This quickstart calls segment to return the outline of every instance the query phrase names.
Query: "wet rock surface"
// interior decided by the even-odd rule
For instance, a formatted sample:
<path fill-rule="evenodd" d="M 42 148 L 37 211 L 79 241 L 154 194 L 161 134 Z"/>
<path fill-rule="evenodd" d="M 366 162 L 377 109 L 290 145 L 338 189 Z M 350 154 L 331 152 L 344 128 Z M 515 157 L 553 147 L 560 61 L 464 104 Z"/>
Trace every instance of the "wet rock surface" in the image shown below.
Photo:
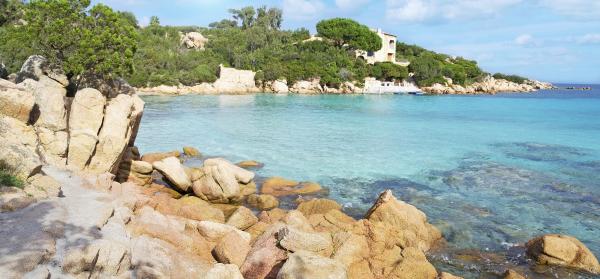
<path fill-rule="evenodd" d="M 585 245 L 575 238 L 570 236 L 552 234 L 550 235 L 545 235 L 531 240 L 526 244 L 528 254 L 535 259 L 538 264 L 545 265 L 555 265 L 564 266 L 572 268 L 584 270 L 596 274 L 600 274 L 600 265 L 597 259 Z"/>

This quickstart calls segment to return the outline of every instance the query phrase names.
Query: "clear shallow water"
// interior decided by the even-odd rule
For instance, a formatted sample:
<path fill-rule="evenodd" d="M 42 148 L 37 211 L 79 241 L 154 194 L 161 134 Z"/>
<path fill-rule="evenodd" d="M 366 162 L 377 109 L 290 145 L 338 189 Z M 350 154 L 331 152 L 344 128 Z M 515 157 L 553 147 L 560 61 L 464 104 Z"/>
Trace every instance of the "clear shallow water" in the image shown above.
<path fill-rule="evenodd" d="M 281 176 L 301 181 L 317 181 L 330 190 L 329 196 L 343 204 L 347 213 L 360 218 L 381 190 L 392 188 L 398 197 L 420 208 L 444 233 L 450 249 L 464 250 L 473 249 L 510 254 L 511 247 L 542 233 L 557 233 L 573 235 L 585 243 L 596 255 L 600 255 L 600 91 L 549 91 L 532 94 L 484 96 L 334 96 L 286 96 L 264 95 L 220 96 L 144 97 L 146 108 L 137 143 L 142 152 L 177 150 L 186 145 L 197 146 L 205 155 L 225 157 L 233 161 L 253 159 L 266 165 L 256 173 L 262 177 Z"/>

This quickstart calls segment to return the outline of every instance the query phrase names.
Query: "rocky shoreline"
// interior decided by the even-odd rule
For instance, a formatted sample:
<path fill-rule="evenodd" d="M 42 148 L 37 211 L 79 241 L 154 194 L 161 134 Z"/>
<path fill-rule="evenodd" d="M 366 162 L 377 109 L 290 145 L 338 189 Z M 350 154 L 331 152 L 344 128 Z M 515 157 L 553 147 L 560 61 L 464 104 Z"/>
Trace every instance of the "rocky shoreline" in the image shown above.
<path fill-rule="evenodd" d="M 224 279 L 303 278 L 409 278 L 414 279 L 461 278 L 435 268 L 427 257 L 432 250 L 444 248 L 445 241 L 441 231 L 429 222 L 425 213 L 398 198 L 389 190 L 383 191 L 361 219 L 348 216 L 338 202 L 322 197 L 323 188 L 315 182 L 298 182 L 275 176 L 259 182 L 253 171 L 262 166 L 260 162 L 246 161 L 235 164 L 223 158 L 207 158 L 192 146 L 179 151 L 140 154 L 134 141 L 142 119 L 144 104 L 135 92 L 106 87 L 80 89 L 70 98 L 61 77 L 53 76 L 31 60 L 22 69 L 22 74 L 31 77 L 18 84 L 0 79 L 0 161 L 3 167 L 25 182 L 22 188 L 0 186 L 0 224 L 0 272 L 4 278 L 220 278 Z M 550 234 L 537 237 L 524 244 L 531 267 L 562 267 L 587 274 L 600 274 L 600 263 L 584 244 L 570 236 Z M 513 270 L 507 269 L 496 275 L 500 278 L 525 278 Z M 281 208 L 280 199 L 295 200 L 294 208 Z M 200 166 L 188 167 L 184 162 L 192 158 L 203 161 Z"/>
<path fill-rule="evenodd" d="M 264 93 L 285 94 L 371 94 L 374 89 L 370 87 L 363 87 L 351 82 L 345 82 L 338 88 L 332 88 L 321 85 L 319 79 L 298 81 L 290 86 L 286 80 L 271 81 L 258 85 L 254 80 L 255 73 L 251 71 L 234 69 L 221 66 L 219 79 L 213 83 L 203 83 L 192 86 L 179 85 L 175 86 L 162 85 L 154 87 L 135 88 L 139 95 L 160 95 L 167 96 L 190 95 L 248 94 Z M 419 89 L 428 94 L 489 94 L 517 92 L 526 93 L 555 88 L 552 84 L 533 80 L 528 80 L 525 84 L 520 84 L 489 76 L 480 81 L 467 86 L 455 85 L 450 79 L 446 79 L 446 84 L 437 83 L 429 87 L 418 88 L 414 83 L 406 82 L 401 85 L 408 88 Z M 376 81 L 372 78 L 366 78 L 371 83 L 382 83 Z"/>

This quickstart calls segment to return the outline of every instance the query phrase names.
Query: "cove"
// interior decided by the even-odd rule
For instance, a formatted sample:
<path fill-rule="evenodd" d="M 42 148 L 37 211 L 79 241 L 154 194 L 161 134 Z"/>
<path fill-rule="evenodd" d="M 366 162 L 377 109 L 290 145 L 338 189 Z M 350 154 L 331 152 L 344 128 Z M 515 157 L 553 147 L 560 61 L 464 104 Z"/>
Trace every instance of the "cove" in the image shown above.
<path fill-rule="evenodd" d="M 270 94 L 166 97 L 160 96 L 145 96 L 146 107 L 136 143 L 142 153 L 178 149 L 186 145 L 198 147 L 207 157 L 220 156 L 233 161 L 256 160 L 265 164 L 256 174 L 262 177 L 279 176 L 300 181 L 316 181 L 329 190 L 329 197 L 343 204 L 345 212 L 355 217 L 362 216 L 380 192 L 391 188 L 398 198 L 414 205 L 426 213 L 430 221 L 442 231 L 450 249 L 487 251 L 509 253 L 512 247 L 542 233 L 557 233 L 575 236 L 583 242 L 596 254 L 600 254 L 600 104 L 600 92 L 541 91 L 533 94 L 479 95 L 475 96 L 317 95 L 274 95 Z"/>

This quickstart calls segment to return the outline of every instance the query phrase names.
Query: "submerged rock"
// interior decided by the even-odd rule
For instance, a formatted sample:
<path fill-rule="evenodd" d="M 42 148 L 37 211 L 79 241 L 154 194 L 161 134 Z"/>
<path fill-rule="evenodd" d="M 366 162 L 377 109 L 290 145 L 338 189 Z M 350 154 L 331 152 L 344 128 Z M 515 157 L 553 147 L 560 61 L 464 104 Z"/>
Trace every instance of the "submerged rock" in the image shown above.
<path fill-rule="evenodd" d="M 585 245 L 575 238 L 570 236 L 553 234 L 548 234 L 533 239 L 526 243 L 527 253 L 536 260 L 537 263 L 543 265 L 555 265 L 584 270 L 596 274 L 600 274 L 600 265 L 597 259 Z"/>
<path fill-rule="evenodd" d="M 156 161 L 159 161 L 169 157 L 180 157 L 181 155 L 180 151 L 175 150 L 175 151 L 166 152 L 148 153 L 143 155 L 141 159 L 141 160 L 152 164 Z"/>
<path fill-rule="evenodd" d="M 251 160 L 245 160 L 247 161 L 242 161 L 237 163 L 236 165 L 240 167 L 248 169 L 249 168 L 260 168 L 264 165 L 263 164 L 257 161 Z"/>
<path fill-rule="evenodd" d="M 315 193 L 321 191 L 322 187 L 318 184 L 313 182 L 304 182 L 300 183 L 295 181 L 286 179 L 281 177 L 273 177 L 266 179 L 262 186 L 261 191 L 262 194 L 269 194 L 275 196 L 298 195 Z"/>
<path fill-rule="evenodd" d="M 493 146 L 502 150 L 505 155 L 509 157 L 534 161 L 550 162 L 565 161 L 587 155 L 588 150 L 569 146 L 554 144 L 548 144 L 533 142 L 516 142 L 512 143 L 502 143 L 494 144 Z"/>
<path fill-rule="evenodd" d="M 183 152 L 186 156 L 195 157 L 201 156 L 201 154 L 199 150 L 193 147 L 185 146 L 187 147 L 183 147 Z"/>

